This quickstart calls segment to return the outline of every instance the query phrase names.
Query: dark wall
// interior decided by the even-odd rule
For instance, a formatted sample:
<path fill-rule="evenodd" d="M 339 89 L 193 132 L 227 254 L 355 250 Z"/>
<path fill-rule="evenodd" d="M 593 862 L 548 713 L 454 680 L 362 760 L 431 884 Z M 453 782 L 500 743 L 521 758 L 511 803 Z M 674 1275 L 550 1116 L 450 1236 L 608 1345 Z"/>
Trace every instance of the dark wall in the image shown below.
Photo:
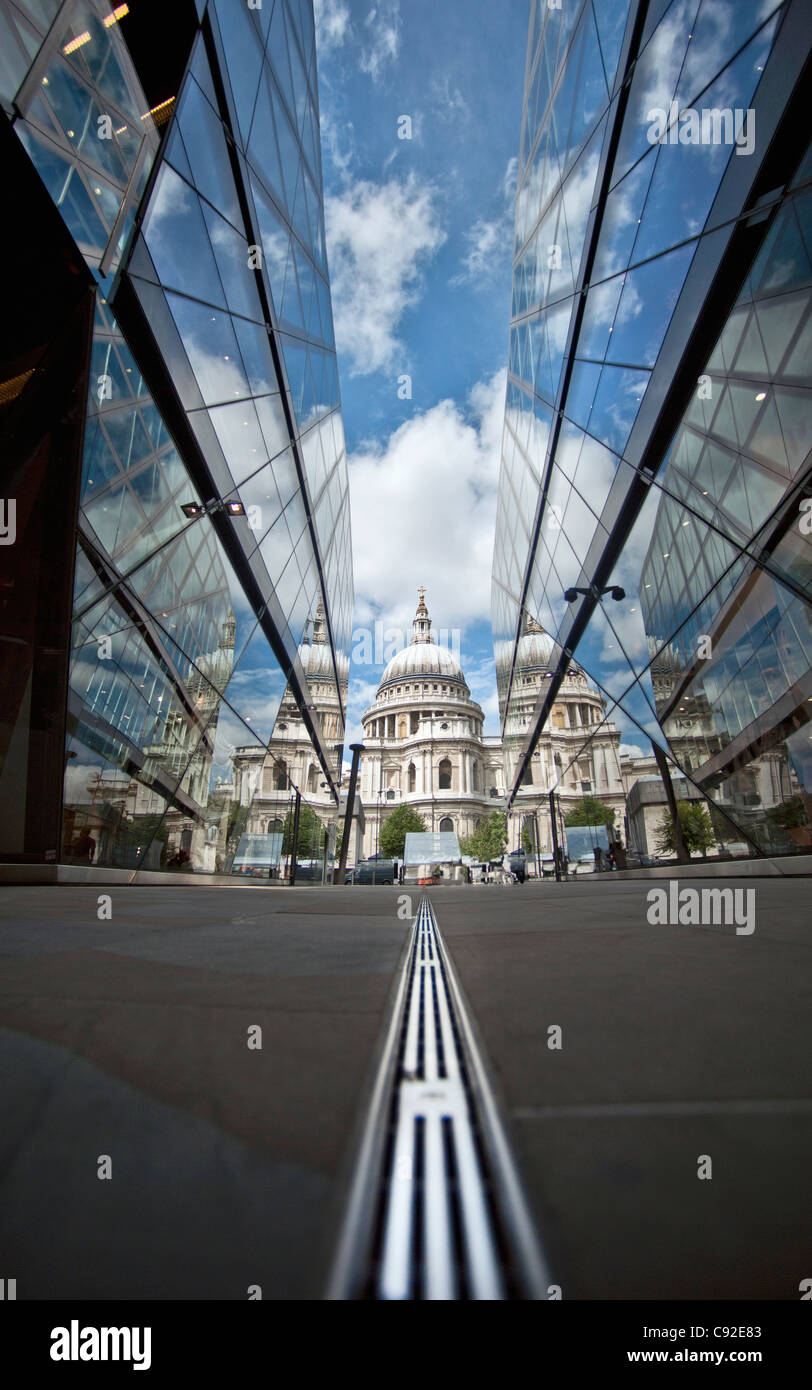
<path fill-rule="evenodd" d="M 0 117 L 0 152 L 8 200 L 0 228 L 3 312 L 0 321 L 0 498 L 16 504 L 16 535 L 12 544 L 0 544 L 0 857 L 28 861 L 55 858 L 60 841 L 66 705 L 75 537 L 95 290 L 93 282 L 59 215 L 5 117 Z"/>

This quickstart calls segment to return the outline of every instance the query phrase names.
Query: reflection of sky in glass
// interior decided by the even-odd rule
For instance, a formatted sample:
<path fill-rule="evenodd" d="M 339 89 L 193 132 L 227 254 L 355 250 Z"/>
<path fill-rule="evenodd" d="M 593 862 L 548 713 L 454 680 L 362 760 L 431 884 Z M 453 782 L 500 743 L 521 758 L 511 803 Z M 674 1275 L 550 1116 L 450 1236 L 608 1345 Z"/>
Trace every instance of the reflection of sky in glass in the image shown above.
<path fill-rule="evenodd" d="M 534 6 L 518 187 L 510 362 L 495 544 L 493 622 L 500 704 L 505 731 L 519 736 L 513 702 L 505 706 L 520 595 L 525 584 L 528 607 L 549 634 L 564 638 L 576 611 L 562 599 L 565 587 L 585 583 L 584 562 L 592 566 L 603 549 L 634 474 L 622 459 L 722 175 L 733 154 L 730 145 L 651 144 L 647 135 L 652 107 L 749 108 L 775 34 L 774 7 L 676 0 L 648 14 L 600 228 L 565 397 L 557 401 L 586 224 L 594 196 L 607 105 L 629 7 L 603 4 L 554 10 Z M 713 404 L 694 401 L 610 578 L 627 591 L 622 604 L 603 599 L 580 639 L 575 658 L 610 702 L 611 716 L 625 740 L 646 748 L 649 736 L 669 747 L 657 720 L 650 664 L 666 644 L 670 659 L 690 663 L 698 635 L 707 631 L 744 572 L 737 556 L 780 504 L 793 471 L 787 445 L 805 408 L 775 376 L 799 354 L 807 303 L 780 308 L 741 309 L 735 335 L 728 329 L 707 369 L 713 377 Z M 775 266 L 777 242 L 808 272 L 800 235 L 793 240 L 779 228 L 772 230 L 764 264 Z M 778 690 L 775 666 L 757 669 L 750 655 L 748 681 Z M 533 413 L 520 383 L 547 415 L 547 427 L 535 433 L 526 426 Z M 541 482 L 546 502 L 532 557 L 527 552 Z M 559 403 L 564 415 L 552 437 L 547 401 Z M 779 602 L 764 623 L 787 622 Z M 791 273 L 775 287 L 786 295 L 793 289 Z M 799 436 L 795 458 L 812 443 Z"/>

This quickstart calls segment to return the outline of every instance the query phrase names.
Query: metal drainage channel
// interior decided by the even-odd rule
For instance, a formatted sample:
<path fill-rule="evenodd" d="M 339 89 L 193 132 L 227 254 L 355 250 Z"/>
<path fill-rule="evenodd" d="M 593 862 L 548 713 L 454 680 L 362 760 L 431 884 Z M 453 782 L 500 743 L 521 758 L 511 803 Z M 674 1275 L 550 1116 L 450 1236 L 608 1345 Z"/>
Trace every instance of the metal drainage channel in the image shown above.
<path fill-rule="evenodd" d="M 547 1298 L 550 1276 L 540 1250 L 455 973 L 428 897 L 421 898 L 377 1071 L 340 1240 L 326 1295 L 330 1299 L 415 1300 L 491 1300 Z"/>

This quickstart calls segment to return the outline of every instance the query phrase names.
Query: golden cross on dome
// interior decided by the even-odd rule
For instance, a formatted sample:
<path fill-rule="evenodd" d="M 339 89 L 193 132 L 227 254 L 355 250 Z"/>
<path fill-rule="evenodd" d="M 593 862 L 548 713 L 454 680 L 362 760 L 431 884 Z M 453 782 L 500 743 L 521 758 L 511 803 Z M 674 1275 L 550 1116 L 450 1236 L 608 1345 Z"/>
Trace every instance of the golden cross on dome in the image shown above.
<path fill-rule="evenodd" d="M 424 601 L 424 595 L 425 591 L 422 585 L 419 588 L 419 604 L 423 605 Z"/>

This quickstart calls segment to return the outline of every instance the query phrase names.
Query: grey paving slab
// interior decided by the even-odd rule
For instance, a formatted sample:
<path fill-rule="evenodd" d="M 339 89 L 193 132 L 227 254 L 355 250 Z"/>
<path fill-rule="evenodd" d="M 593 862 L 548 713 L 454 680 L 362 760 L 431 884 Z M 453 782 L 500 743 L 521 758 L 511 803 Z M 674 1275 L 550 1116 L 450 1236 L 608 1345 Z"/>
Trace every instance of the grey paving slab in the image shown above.
<path fill-rule="evenodd" d="M 471 1006 L 505 1106 L 528 1193 L 565 1298 L 795 1298 L 812 1256 L 808 1176 L 812 1159 L 812 1075 L 809 1044 L 812 962 L 807 882 L 747 881 L 756 892 L 756 928 L 752 936 L 737 936 L 734 927 L 649 926 L 646 918 L 648 882 L 525 885 L 498 889 L 440 887 L 430 891 L 435 910 Z M 712 1178 L 698 1179 L 699 1155 L 712 1157 Z M 562 1049 L 550 1050 L 548 1029 L 557 1024 L 562 1030 Z"/>
<path fill-rule="evenodd" d="M 409 923 L 397 918 L 392 894 L 367 896 L 360 891 L 233 892 L 228 889 L 111 889 L 112 920 L 97 920 L 97 892 L 81 888 L 14 889 L 4 892 L 0 933 L 0 1008 L 3 1116 L 0 1248 L 21 1297 L 246 1298 L 249 1284 L 260 1284 L 265 1298 L 319 1297 L 344 1181 L 343 1168 Z M 112 1158 L 113 1180 L 98 1180 L 97 1160 L 102 1153 Z M 248 1049 L 248 1028 L 262 1027 L 262 1051 Z"/>

